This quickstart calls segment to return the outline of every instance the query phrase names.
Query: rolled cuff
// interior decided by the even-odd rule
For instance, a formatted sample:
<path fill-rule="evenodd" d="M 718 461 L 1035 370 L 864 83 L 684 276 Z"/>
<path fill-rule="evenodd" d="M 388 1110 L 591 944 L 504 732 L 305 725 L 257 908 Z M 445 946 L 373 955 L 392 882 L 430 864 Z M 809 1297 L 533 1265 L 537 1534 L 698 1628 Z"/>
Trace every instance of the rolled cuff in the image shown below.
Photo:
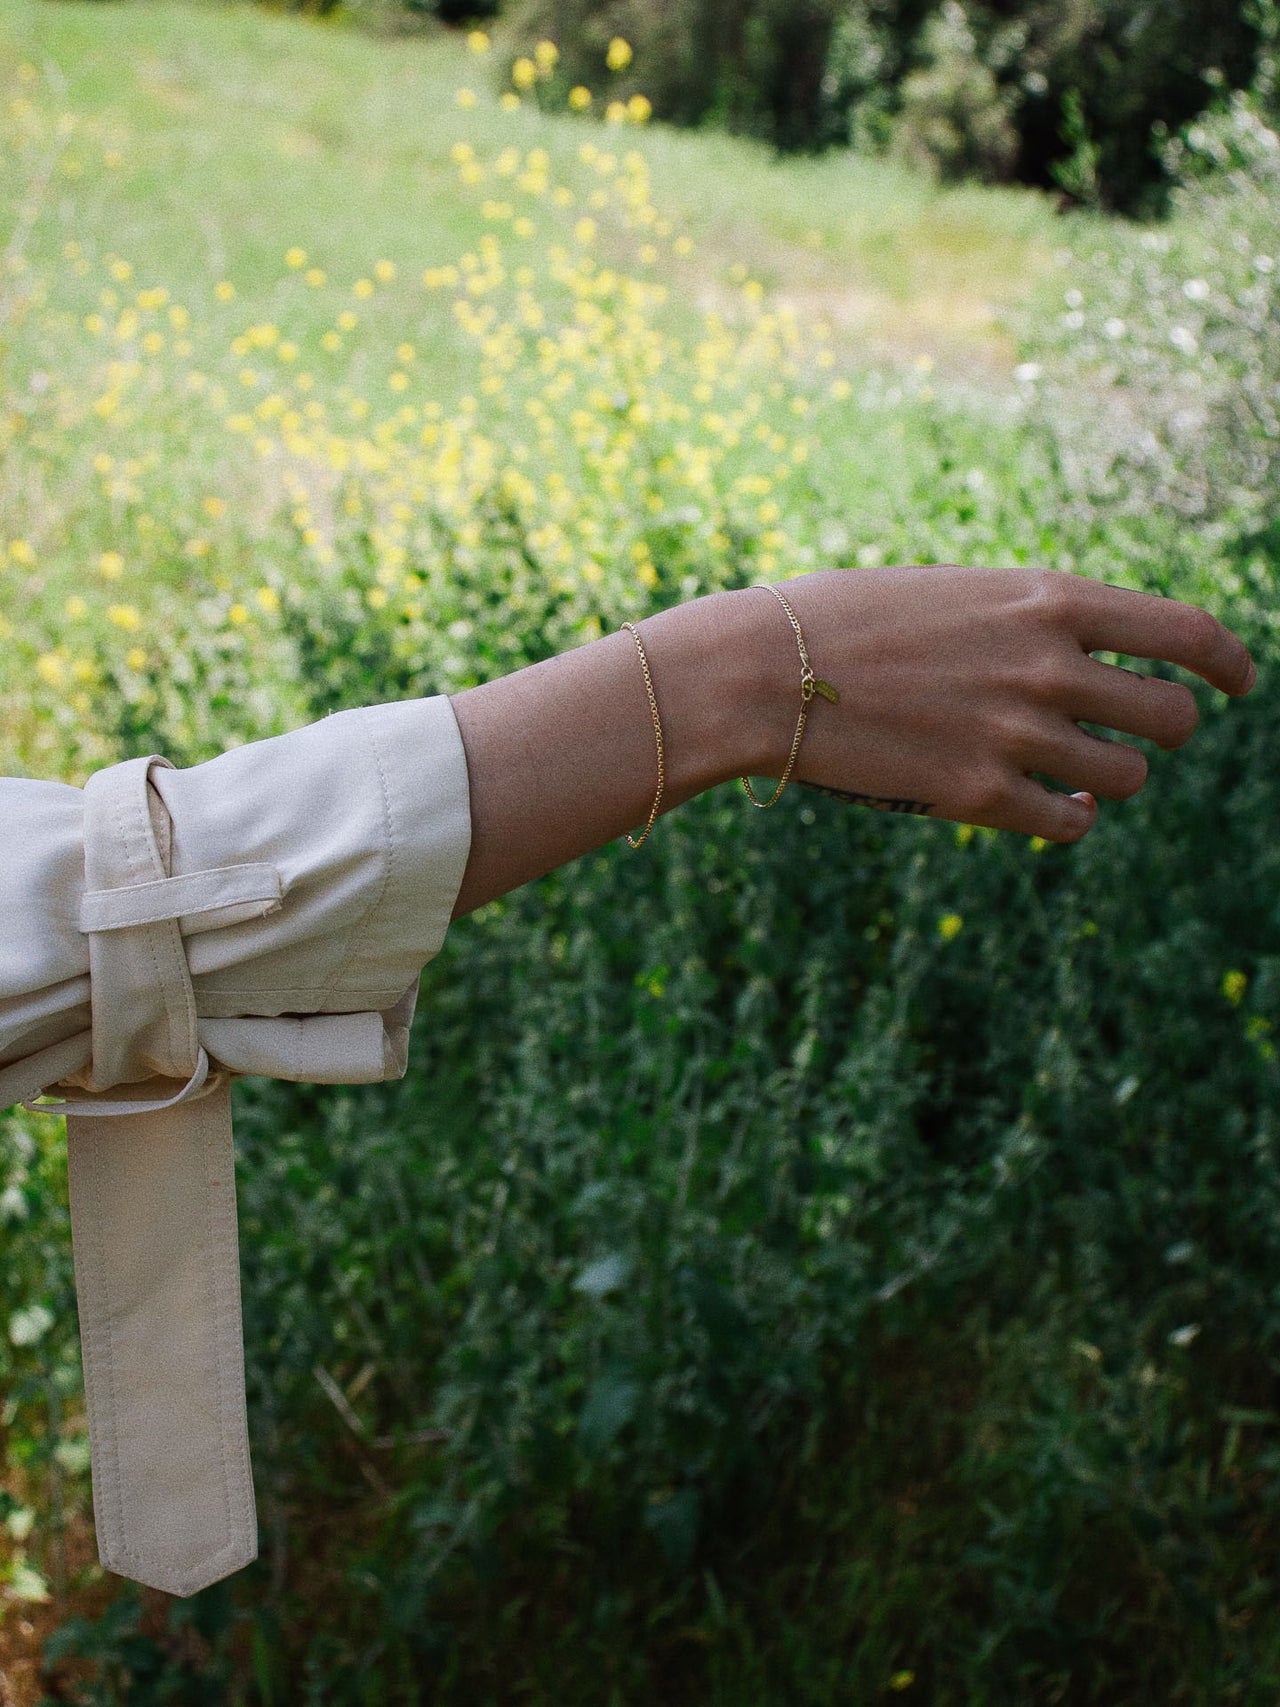
<path fill-rule="evenodd" d="M 197 1020 L 230 1022 L 217 1035 L 232 1069 L 335 1081 L 397 1076 L 403 1063 L 420 970 L 443 944 L 471 848 L 466 758 L 451 703 L 444 696 L 347 711 L 282 736 L 244 746 L 184 771 L 153 762 L 146 781 L 163 879 L 145 886 L 141 899 L 165 889 L 171 909 L 192 884 L 204 894 L 203 911 L 178 919 Z M 77 1075 L 87 1060 L 92 995 L 82 907 L 90 905 L 89 927 L 111 927 L 121 898 L 112 892 L 85 898 L 84 794 L 64 785 L 0 781 L 0 802 L 18 811 L 0 831 L 0 888 L 6 927 L 0 954 L 0 1093 L 8 1102 L 32 1094 L 32 1071 Z M 242 879 L 247 869 L 271 875 L 273 900 L 245 904 L 239 890 L 209 891 L 210 880 L 225 867 Z M 258 1030 L 254 1020 L 311 1015 L 350 1015 L 350 1027 L 301 1029 L 296 1023 Z M 138 894 L 129 895 L 129 918 L 138 912 Z"/>

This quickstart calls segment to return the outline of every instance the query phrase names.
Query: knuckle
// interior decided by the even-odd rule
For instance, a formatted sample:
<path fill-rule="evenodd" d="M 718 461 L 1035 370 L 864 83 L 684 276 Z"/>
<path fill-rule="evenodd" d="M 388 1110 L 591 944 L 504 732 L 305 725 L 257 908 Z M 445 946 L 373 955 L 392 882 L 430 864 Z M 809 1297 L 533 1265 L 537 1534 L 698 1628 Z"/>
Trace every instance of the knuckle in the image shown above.
<path fill-rule="evenodd" d="M 1009 702 L 992 712 L 987 732 L 990 749 L 1004 760 L 1015 765 L 1034 743 L 1036 718 L 1015 702 Z"/>
<path fill-rule="evenodd" d="M 970 792 L 968 812 L 976 821 L 983 822 L 1002 817 L 1009 803 L 1010 791 L 1010 780 L 1000 771 L 992 771 L 980 775 L 975 781 Z"/>
<path fill-rule="evenodd" d="M 1075 683 L 1071 672 L 1063 660 L 1055 658 L 1044 659 L 1027 684 L 1027 690 L 1034 703 L 1042 707 L 1060 708 L 1071 696 Z"/>
<path fill-rule="evenodd" d="M 1067 615 L 1072 603 L 1072 576 L 1061 571 L 1041 570 L 1034 572 L 1031 585 L 1031 594 L 1033 606 L 1041 617 L 1052 622 L 1058 622 Z"/>

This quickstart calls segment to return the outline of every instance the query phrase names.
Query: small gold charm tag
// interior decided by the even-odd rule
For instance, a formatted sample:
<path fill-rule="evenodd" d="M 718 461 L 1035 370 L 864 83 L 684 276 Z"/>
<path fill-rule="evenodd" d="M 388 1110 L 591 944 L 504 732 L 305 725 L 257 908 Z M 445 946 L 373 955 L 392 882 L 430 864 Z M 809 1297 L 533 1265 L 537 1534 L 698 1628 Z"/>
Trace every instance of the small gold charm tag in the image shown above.
<path fill-rule="evenodd" d="M 838 692 L 832 685 L 823 679 L 814 678 L 814 691 L 821 695 L 831 703 L 838 703 Z"/>

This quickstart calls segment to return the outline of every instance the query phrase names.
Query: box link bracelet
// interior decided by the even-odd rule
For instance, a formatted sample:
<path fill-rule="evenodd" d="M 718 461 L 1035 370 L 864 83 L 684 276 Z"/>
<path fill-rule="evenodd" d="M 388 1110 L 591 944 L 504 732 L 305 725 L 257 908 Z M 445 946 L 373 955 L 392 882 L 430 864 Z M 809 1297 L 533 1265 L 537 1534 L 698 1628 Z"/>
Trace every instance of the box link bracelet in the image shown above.
<path fill-rule="evenodd" d="M 813 698 L 819 694 L 833 704 L 838 703 L 838 692 L 831 684 L 815 675 L 811 665 L 800 624 L 790 603 L 775 585 L 761 584 L 761 589 L 770 592 L 780 604 L 795 634 L 801 663 L 801 704 L 792 744 L 781 778 L 770 798 L 763 802 L 756 796 L 747 777 L 739 778 L 752 805 L 761 810 L 767 810 L 776 804 L 790 780 L 800 748 Z M 634 624 L 625 620 L 620 627 L 630 632 L 635 642 L 640 661 L 654 729 L 657 749 L 657 788 L 645 827 L 637 839 L 626 833 L 627 844 L 633 849 L 639 849 L 648 837 L 659 812 L 665 784 L 665 751 L 662 727 L 653 682 L 644 647 Z"/>

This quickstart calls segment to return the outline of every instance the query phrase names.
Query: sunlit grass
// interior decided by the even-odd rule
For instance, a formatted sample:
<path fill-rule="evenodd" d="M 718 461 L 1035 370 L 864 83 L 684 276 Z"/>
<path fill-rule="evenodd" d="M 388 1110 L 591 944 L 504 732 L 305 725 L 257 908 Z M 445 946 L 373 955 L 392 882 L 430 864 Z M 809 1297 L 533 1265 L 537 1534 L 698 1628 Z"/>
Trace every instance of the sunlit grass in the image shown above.
<path fill-rule="evenodd" d="M 450 172 L 447 149 L 460 137 L 484 148 L 544 146 L 557 170 L 595 120 L 544 116 L 529 103 L 509 112 L 495 99 L 489 65 L 452 34 L 388 42 L 250 11 L 68 4 L 52 8 L 11 1 L 0 9 L 0 81 L 9 86 L 21 61 L 58 68 L 68 108 L 82 116 L 115 164 L 99 171 L 91 161 L 60 206 L 57 226 L 93 224 L 101 240 L 127 250 L 140 270 L 174 272 L 175 265 L 270 287 L 284 230 L 331 268 L 362 254 L 385 255 L 404 264 L 434 251 L 442 261 L 476 240 L 477 210 Z M 698 246 L 679 268 L 685 292 L 696 299 L 718 292 L 732 263 L 743 260 L 772 288 L 794 289 L 803 304 L 821 300 L 856 358 L 935 350 L 964 358 L 966 341 L 988 358 L 1008 358 L 996 316 L 1024 296 L 1051 259 L 1055 234 L 1048 201 L 1029 192 L 942 191 L 888 163 L 847 156 L 777 161 L 764 149 L 735 139 L 653 130 L 643 137 L 657 201 Z M 392 294 L 381 307 L 414 335 L 447 330 L 423 305 Z M 479 105 L 466 111 L 455 104 L 459 87 L 475 88 Z"/>

